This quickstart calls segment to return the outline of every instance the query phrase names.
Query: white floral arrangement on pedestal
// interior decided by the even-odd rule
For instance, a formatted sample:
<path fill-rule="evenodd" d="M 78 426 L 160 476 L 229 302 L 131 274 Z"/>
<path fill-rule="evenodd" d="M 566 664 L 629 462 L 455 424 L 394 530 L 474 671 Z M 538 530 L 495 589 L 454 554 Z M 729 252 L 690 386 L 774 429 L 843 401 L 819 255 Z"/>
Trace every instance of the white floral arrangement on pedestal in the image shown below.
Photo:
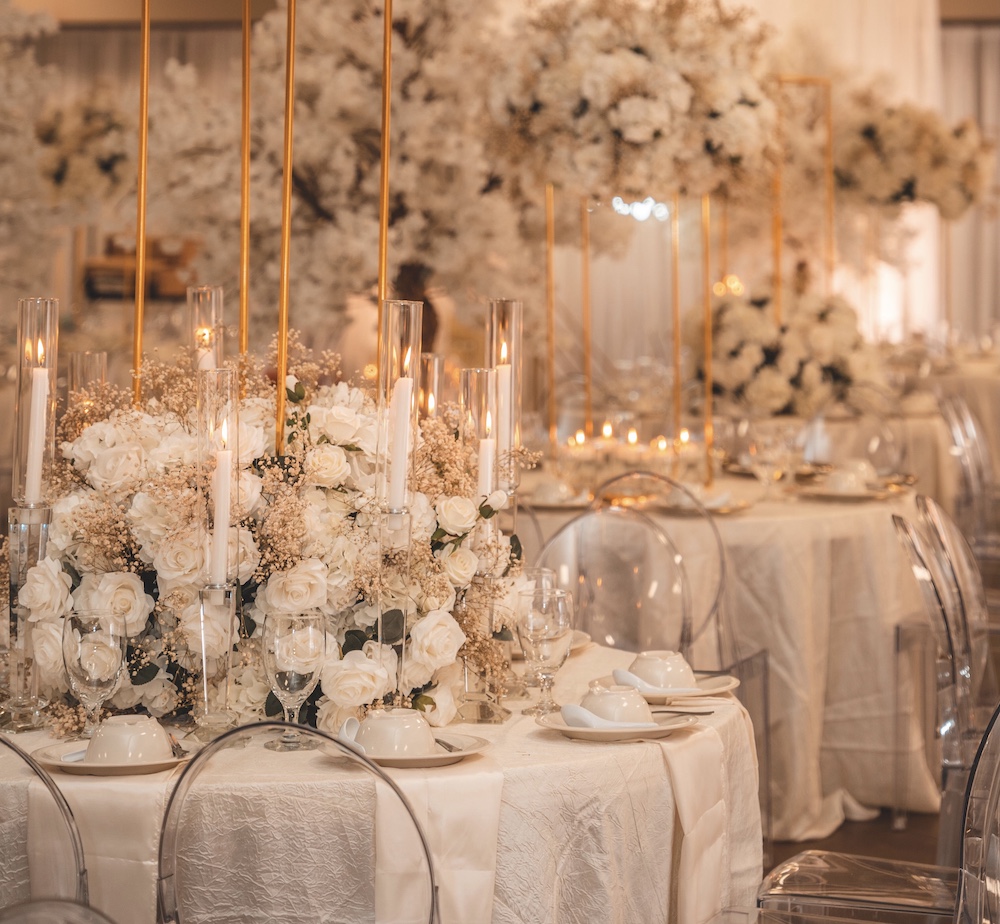
<path fill-rule="evenodd" d="M 914 201 L 926 201 L 936 206 L 944 219 L 957 219 L 971 206 L 983 198 L 994 171 L 995 147 L 984 140 L 975 120 L 967 119 L 954 126 L 949 126 L 938 112 L 909 103 L 890 105 L 869 87 L 838 95 L 834 144 L 835 177 L 841 196 L 855 199 L 864 204 L 891 207 Z"/>
<path fill-rule="evenodd" d="M 421 708 L 432 725 L 452 720 L 462 682 L 460 655 L 480 674 L 497 677 L 504 664 L 492 603 L 507 595 L 520 569 L 518 543 L 500 534 L 484 543 L 481 529 L 506 496 L 476 497 L 475 452 L 457 437 L 454 422 L 440 417 L 423 423 L 417 448 L 410 531 L 380 536 L 375 504 L 376 410 L 364 391 L 335 380 L 336 362 L 305 359 L 293 343 L 289 368 L 287 450 L 275 457 L 275 392 L 268 379 L 245 363 L 239 426 L 239 527 L 230 530 L 230 550 L 238 556 L 243 608 L 232 673 L 230 705 L 242 724 L 277 712 L 254 641 L 268 613 L 320 612 L 327 618 L 328 656 L 308 715 L 323 728 L 336 731 L 344 719 L 377 702 L 402 699 Z M 27 609 L 43 695 L 58 703 L 68 689 L 61 651 L 62 624 L 72 607 L 107 608 L 123 617 L 129 634 L 128 671 L 109 703 L 112 710 L 141 710 L 156 716 L 181 716 L 192 708 L 201 645 L 199 592 L 208 581 L 207 504 L 197 471 L 193 374 L 188 367 L 147 361 L 143 370 L 145 394 L 141 407 L 133 408 L 125 394 L 112 388 L 75 395 L 60 424 L 63 465 L 50 482 L 55 496 L 46 558 L 30 570 L 19 599 Z M 226 657 L 227 625 L 217 625 L 207 638 L 205 655 L 211 660 Z M 379 586 L 383 613 L 383 645 L 376 639 Z M 397 655 L 405 631 L 406 645 L 402 670 Z"/>
<path fill-rule="evenodd" d="M 734 192 L 765 168 L 774 134 L 776 110 L 763 87 L 759 55 L 765 35 L 744 10 L 726 11 L 720 5 L 684 0 L 574 0 L 542 5 L 527 17 L 504 69 L 495 74 L 490 86 L 489 106 L 498 150 L 522 171 L 524 187 L 540 190 L 545 182 L 586 195 L 667 195 L 675 189 L 693 196 L 725 189 Z"/>
<path fill-rule="evenodd" d="M 724 400 L 753 414 L 764 416 L 791 414 L 809 418 L 839 402 L 851 406 L 870 402 L 869 396 L 887 390 L 878 348 L 866 342 L 858 330 L 857 313 L 843 297 L 808 294 L 784 299 L 787 321 L 779 326 L 775 320 L 771 296 L 724 296 L 713 301 L 712 344 L 713 391 Z M 686 339 L 698 361 L 698 376 L 703 376 L 704 328 L 693 312 L 686 324 Z"/>

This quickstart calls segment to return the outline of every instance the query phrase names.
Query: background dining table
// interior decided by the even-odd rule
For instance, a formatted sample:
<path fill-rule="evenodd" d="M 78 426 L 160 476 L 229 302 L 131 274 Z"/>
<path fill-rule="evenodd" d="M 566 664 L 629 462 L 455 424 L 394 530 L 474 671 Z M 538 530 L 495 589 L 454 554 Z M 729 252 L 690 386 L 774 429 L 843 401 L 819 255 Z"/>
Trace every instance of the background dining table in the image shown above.
<path fill-rule="evenodd" d="M 701 924 L 722 907 L 751 905 L 763 870 L 754 740 L 744 708 L 728 693 L 710 698 L 709 715 L 661 740 L 612 743 L 572 740 L 517 713 L 501 725 L 449 725 L 437 733 L 481 736 L 490 742 L 485 750 L 451 766 L 387 770 L 408 796 L 424 826 L 436 863 L 444 924 L 524 922 L 662 921 Z M 419 877 L 415 850 L 404 842 L 401 809 L 346 759 L 321 752 L 274 753 L 253 742 L 245 749 L 222 750 L 189 794 L 195 809 L 183 828 L 182 881 L 187 883 L 184 921 L 274 920 L 311 922 L 341 906 L 346 920 L 427 920 L 409 887 Z M 180 773 L 180 767 L 148 775 L 99 777 L 54 773 L 81 826 L 94 904 L 122 923 L 151 924 L 155 920 L 158 841 L 165 802 Z M 51 855 L 55 826 L 47 824 L 42 787 L 15 769 L 11 755 L 0 754 L 0 870 L 17 870 Z M 555 695 L 561 702 L 579 702 L 590 682 L 632 662 L 629 654 L 589 644 L 573 655 L 556 676 Z M 45 732 L 19 734 L 16 742 L 30 749 L 52 743 Z M 395 910 L 375 916 L 360 907 L 380 897 Z M 0 893 L 12 887 L 0 877 Z"/>
<path fill-rule="evenodd" d="M 921 717 L 923 690 L 908 657 L 899 662 L 902 698 L 897 708 L 897 626 L 928 626 L 918 587 L 892 525 L 892 513 L 915 516 L 914 493 L 906 490 L 879 500 L 811 499 L 801 492 L 779 492 L 772 500 L 758 501 L 762 490 L 751 478 L 717 478 L 711 496 L 752 502 L 747 510 L 714 517 L 726 550 L 728 574 L 723 606 L 736 654 L 743 657 L 765 648 L 769 652 L 772 833 L 778 841 L 824 837 L 868 806 L 892 806 L 895 802 L 897 765 L 906 772 L 901 804 L 913 812 L 938 810 L 937 770 L 927 756 L 928 734 Z M 712 577 L 709 529 L 685 510 L 658 509 L 651 515 L 680 549 L 695 597 Z M 535 506 L 543 534 L 548 537 L 584 507 Z M 696 648 L 696 667 L 713 667 L 711 651 Z M 897 744 L 897 711 L 901 716 L 901 738 Z"/>

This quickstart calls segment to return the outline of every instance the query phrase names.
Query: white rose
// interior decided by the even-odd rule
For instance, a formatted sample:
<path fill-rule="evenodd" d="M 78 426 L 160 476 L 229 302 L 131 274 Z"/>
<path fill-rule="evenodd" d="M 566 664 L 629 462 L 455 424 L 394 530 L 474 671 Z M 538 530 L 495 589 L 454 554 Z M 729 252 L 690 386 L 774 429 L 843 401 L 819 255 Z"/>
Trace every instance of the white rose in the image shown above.
<path fill-rule="evenodd" d="M 46 558 L 28 570 L 25 582 L 18 595 L 18 603 L 29 610 L 29 620 L 54 619 L 65 615 L 71 599 L 70 595 L 71 577 L 63 572 L 60 563 L 50 558 Z"/>
<path fill-rule="evenodd" d="M 49 621 L 39 622 L 32 626 L 30 638 L 35 666 L 39 669 L 42 685 L 49 687 L 58 687 L 63 690 L 67 689 L 66 673 L 62 647 L 63 619 Z"/>
<path fill-rule="evenodd" d="M 107 681 L 113 678 L 121 668 L 123 655 L 120 646 L 112 645 L 99 638 L 84 637 L 78 639 L 80 664 L 88 679 L 94 682 Z"/>
<path fill-rule="evenodd" d="M 445 574 L 453 585 L 457 587 L 466 587 L 475 575 L 479 564 L 479 560 L 475 553 L 469 549 L 463 548 L 453 549 L 449 548 L 438 555 Z"/>
<path fill-rule="evenodd" d="M 341 486 L 350 474 L 351 468 L 345 451 L 339 446 L 328 444 L 322 444 L 309 451 L 304 460 L 305 483 L 328 488 Z"/>
<path fill-rule="evenodd" d="M 160 439 L 149 452 L 149 461 L 160 471 L 169 471 L 184 464 L 193 464 L 197 462 L 198 454 L 197 436 L 188 432 L 180 425 L 174 425 L 161 435 Z"/>
<path fill-rule="evenodd" d="M 141 699 L 141 687 L 132 686 L 131 678 L 127 671 L 123 671 L 122 676 L 116 689 L 110 700 L 110 705 L 115 708 L 122 710 L 131 709 L 137 705 Z"/>
<path fill-rule="evenodd" d="M 451 614 L 443 610 L 436 610 L 429 613 L 417 622 L 410 631 L 410 641 L 407 653 L 410 660 L 415 664 L 420 664 L 428 670 L 428 680 L 431 673 L 454 662 L 459 650 L 466 640 L 465 634 Z"/>
<path fill-rule="evenodd" d="M 491 493 L 484 502 L 484 505 L 495 511 L 500 511 L 507 505 L 508 496 L 505 490 L 498 490 Z"/>
<path fill-rule="evenodd" d="M 139 443 L 126 443 L 104 448 L 97 456 L 87 471 L 87 480 L 95 489 L 114 493 L 123 491 L 131 487 L 144 475 L 146 466 L 146 452 Z"/>
<path fill-rule="evenodd" d="M 190 651 L 213 660 L 223 657 L 229 648 L 235 627 L 235 617 L 231 620 L 227 619 L 228 613 L 225 607 L 209 607 L 208 613 L 202 619 L 202 606 L 199 599 L 180 610 L 178 626 Z"/>
<path fill-rule="evenodd" d="M 314 444 L 318 444 L 324 436 L 333 444 L 352 444 L 363 422 L 361 417 L 351 408 L 341 406 L 329 407 L 310 405 L 307 410 L 310 417 L 309 434 Z"/>
<path fill-rule="evenodd" d="M 363 651 L 356 650 L 347 653 L 342 660 L 328 660 L 323 669 L 321 681 L 323 693 L 339 706 L 348 707 L 356 707 L 368 704 L 385 695 L 390 689 L 389 675 L 385 667 L 368 658 Z"/>
<path fill-rule="evenodd" d="M 108 611 L 123 619 L 127 636 L 134 636 L 142 631 L 154 606 L 154 599 L 146 593 L 141 579 L 136 574 L 129 572 L 111 572 L 98 576 L 91 597 L 92 609 Z"/>
<path fill-rule="evenodd" d="M 165 538 L 154 547 L 153 554 L 153 566 L 157 573 L 159 589 L 161 593 L 168 593 L 176 587 L 196 583 L 205 583 L 200 580 L 206 564 L 205 543 L 206 539 L 204 531 L 196 526 L 191 526 Z"/>
<path fill-rule="evenodd" d="M 241 419 L 238 426 L 238 461 L 240 466 L 248 466 L 256 459 L 264 456 L 268 443 L 268 435 L 263 425 L 253 425 L 245 422 Z"/>
<path fill-rule="evenodd" d="M 263 483 L 262 479 L 246 468 L 239 472 L 238 497 L 238 502 L 244 513 L 253 513 L 261 503 Z"/>
<path fill-rule="evenodd" d="M 279 613 L 300 613 L 325 606 L 327 596 L 327 567 L 323 562 L 316 559 L 305 559 L 298 562 L 288 571 L 274 573 L 270 577 L 261 594 L 265 611 Z"/>
<path fill-rule="evenodd" d="M 457 699 L 463 688 L 463 674 L 461 664 L 456 662 L 438 671 L 434 678 L 435 685 L 426 691 L 425 695 L 431 698 L 434 703 L 433 707 L 424 709 L 422 714 L 433 727 L 441 727 L 449 724 L 454 718 L 457 712 Z"/>
<path fill-rule="evenodd" d="M 322 696 L 317 703 L 317 713 L 316 722 L 317 728 L 330 734 L 337 735 L 347 718 L 359 718 L 359 707 L 341 707 L 328 698 Z"/>
<path fill-rule="evenodd" d="M 479 518 L 478 505 L 471 499 L 464 497 L 453 497 L 440 500 L 437 505 L 437 516 L 439 526 L 452 536 L 460 536 L 470 531 Z"/>
<path fill-rule="evenodd" d="M 243 584 L 250 580 L 260 563 L 261 554 L 251 531 L 232 526 L 229 536 L 229 558 L 239 563 L 237 576 L 239 583 Z"/>
<path fill-rule="evenodd" d="M 304 626 L 287 635 L 282 635 L 274 639 L 274 663 L 277 671 L 304 674 L 311 673 L 320 665 L 324 657 L 326 637 L 323 630 L 310 626 Z M 268 623 L 265 618 L 265 628 Z"/>
<path fill-rule="evenodd" d="M 244 667 L 233 672 L 231 707 L 243 724 L 257 720 L 264 714 L 264 707 L 270 692 L 270 687 L 265 678 L 251 667 Z"/>
<path fill-rule="evenodd" d="M 155 717 L 161 717 L 171 712 L 176 708 L 178 697 L 177 691 L 168 677 L 162 673 L 147 683 L 137 687 L 142 705 Z"/>

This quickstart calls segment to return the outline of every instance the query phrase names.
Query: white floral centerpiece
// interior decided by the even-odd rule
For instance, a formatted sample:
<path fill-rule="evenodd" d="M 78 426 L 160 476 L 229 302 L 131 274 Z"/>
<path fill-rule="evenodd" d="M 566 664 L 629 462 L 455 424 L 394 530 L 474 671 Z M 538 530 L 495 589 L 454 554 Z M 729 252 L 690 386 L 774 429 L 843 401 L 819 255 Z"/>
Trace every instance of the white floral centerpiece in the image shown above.
<path fill-rule="evenodd" d="M 712 330 L 713 393 L 753 414 L 765 416 L 791 414 L 809 418 L 839 402 L 855 407 L 869 400 L 870 394 L 884 392 L 887 386 L 878 352 L 859 332 L 856 310 L 841 296 L 800 295 L 786 300 L 787 321 L 780 326 L 775 322 L 773 305 L 769 295 L 736 296 L 731 294 L 714 300 Z M 698 374 L 703 376 L 704 330 L 699 318 L 688 322 L 685 337 L 699 361 Z"/>
<path fill-rule="evenodd" d="M 502 504 L 503 496 L 476 497 L 474 456 L 446 418 L 425 421 L 417 448 L 410 533 L 380 538 L 375 505 L 376 409 L 363 390 L 335 380 L 336 360 L 311 361 L 293 343 L 289 368 L 287 450 L 275 457 L 275 387 L 249 363 L 242 371 L 245 394 L 239 409 L 240 527 L 231 529 L 231 548 L 238 556 L 243 608 L 232 678 L 232 706 L 242 723 L 276 712 L 254 642 L 268 613 L 320 612 L 328 619 L 328 656 L 309 716 L 323 728 L 336 730 L 344 718 L 376 702 L 404 699 L 423 709 L 431 724 L 446 724 L 455 714 L 461 655 L 479 672 L 496 676 L 503 664 L 502 645 L 493 639 L 492 601 L 506 594 L 519 568 L 517 543 L 501 535 L 484 543 L 481 525 Z M 63 468 L 51 481 L 57 488 L 46 558 L 30 571 L 19 600 L 29 610 L 36 663 L 44 695 L 57 702 L 68 689 L 61 653 L 62 624 L 71 607 L 108 608 L 124 617 L 129 636 L 128 673 L 110 701 L 112 710 L 140 709 L 156 716 L 181 716 L 192 708 L 201 645 L 199 592 L 208 581 L 207 507 L 197 472 L 193 372 L 183 366 L 146 362 L 142 375 L 147 396 L 137 409 L 115 388 L 75 395 L 61 422 Z M 227 625 L 208 634 L 205 655 L 211 660 L 226 656 Z M 379 586 L 383 613 L 381 647 L 377 636 Z M 405 635 L 405 659 L 398 662 Z"/>

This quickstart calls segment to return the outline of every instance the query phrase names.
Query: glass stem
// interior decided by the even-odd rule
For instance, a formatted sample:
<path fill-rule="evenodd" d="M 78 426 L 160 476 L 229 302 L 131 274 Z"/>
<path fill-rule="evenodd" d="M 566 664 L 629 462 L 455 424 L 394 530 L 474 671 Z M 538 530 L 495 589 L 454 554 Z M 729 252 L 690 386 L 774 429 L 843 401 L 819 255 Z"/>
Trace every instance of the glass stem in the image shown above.
<path fill-rule="evenodd" d="M 540 691 L 539 706 L 549 706 L 553 703 L 551 692 L 554 681 L 554 675 L 539 673 L 539 679 Z"/>

